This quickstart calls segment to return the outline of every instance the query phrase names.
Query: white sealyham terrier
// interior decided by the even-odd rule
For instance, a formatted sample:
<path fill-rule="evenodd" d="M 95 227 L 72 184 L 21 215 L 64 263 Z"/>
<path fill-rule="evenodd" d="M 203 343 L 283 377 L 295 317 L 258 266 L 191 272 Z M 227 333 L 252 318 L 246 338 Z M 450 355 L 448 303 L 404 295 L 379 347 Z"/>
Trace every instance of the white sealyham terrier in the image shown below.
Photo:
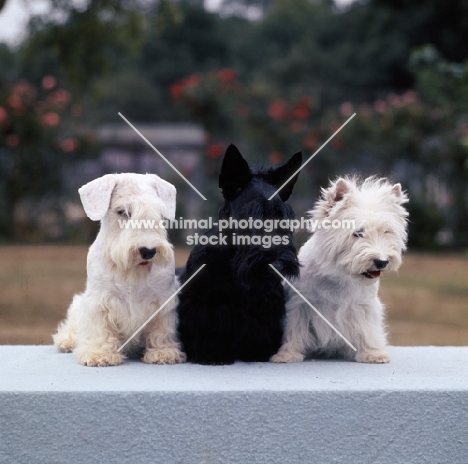
<path fill-rule="evenodd" d="M 362 182 L 353 177 L 339 178 L 326 189 L 322 189 L 322 195 L 310 213 L 313 221 L 317 220 L 319 225 L 314 233 L 301 249 L 298 256 L 302 266 L 300 279 L 291 284 L 357 349 L 356 353 L 296 292 L 290 288 L 283 344 L 278 353 L 270 359 L 274 362 L 300 362 L 307 356 L 339 356 L 365 363 L 386 363 L 391 360 L 386 348 L 387 343 L 384 325 L 384 308 L 378 296 L 380 274 L 384 271 L 396 271 L 402 262 L 402 254 L 406 247 L 408 213 L 402 205 L 409 200 L 399 184 L 392 185 L 386 179 L 368 178 Z M 342 227 L 330 228 L 320 227 L 320 224 L 333 224 Z M 346 221 L 354 221 L 355 228 L 343 227 L 354 224 Z"/>
<path fill-rule="evenodd" d="M 126 356 L 144 352 L 143 361 L 147 363 L 171 364 L 185 361 L 185 354 L 181 352 L 176 335 L 177 317 L 174 298 L 119 352 L 121 346 L 175 293 L 174 262 L 173 249 L 167 238 L 167 231 L 158 223 L 165 218 L 171 219 L 175 218 L 176 188 L 156 175 L 126 173 L 106 175 L 92 181 L 80 188 L 79 192 L 84 209 L 90 219 L 101 222 L 100 230 L 95 241 L 90 247 L 87 259 L 87 283 L 85 292 L 75 295 L 68 311 L 66 320 L 59 325 L 57 333 L 53 337 L 56 348 L 63 353 L 73 351 L 81 364 L 89 366 L 107 366 L 120 364 Z M 153 221 L 157 228 L 150 222 L 145 225 L 143 221 Z"/>

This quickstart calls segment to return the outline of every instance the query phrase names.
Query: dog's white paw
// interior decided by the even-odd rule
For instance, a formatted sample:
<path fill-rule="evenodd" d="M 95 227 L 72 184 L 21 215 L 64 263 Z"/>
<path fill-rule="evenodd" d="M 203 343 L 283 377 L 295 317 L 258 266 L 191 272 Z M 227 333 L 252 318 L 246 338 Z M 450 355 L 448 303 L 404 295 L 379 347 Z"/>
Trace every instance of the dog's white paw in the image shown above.
<path fill-rule="evenodd" d="M 374 351 L 370 352 L 360 352 L 356 354 L 356 361 L 363 363 L 373 363 L 382 364 L 390 362 L 390 354 L 386 351 Z"/>
<path fill-rule="evenodd" d="M 301 353 L 297 352 L 280 352 L 270 357 L 270 362 L 279 363 L 286 363 L 301 362 L 304 360 L 304 356 Z"/>
<path fill-rule="evenodd" d="M 65 353 L 69 353 L 73 351 L 75 347 L 75 338 L 70 335 L 69 334 L 64 336 L 59 333 L 58 333 L 54 335 L 53 334 L 54 345 L 59 352 Z"/>
<path fill-rule="evenodd" d="M 143 362 L 150 364 L 173 364 L 182 363 L 186 361 L 186 354 L 175 348 L 167 348 L 163 349 L 148 349 L 142 359 Z"/>
<path fill-rule="evenodd" d="M 121 364 L 124 360 L 124 356 L 118 352 L 77 352 L 76 356 L 79 363 L 85 366 L 98 367 L 113 366 Z"/>

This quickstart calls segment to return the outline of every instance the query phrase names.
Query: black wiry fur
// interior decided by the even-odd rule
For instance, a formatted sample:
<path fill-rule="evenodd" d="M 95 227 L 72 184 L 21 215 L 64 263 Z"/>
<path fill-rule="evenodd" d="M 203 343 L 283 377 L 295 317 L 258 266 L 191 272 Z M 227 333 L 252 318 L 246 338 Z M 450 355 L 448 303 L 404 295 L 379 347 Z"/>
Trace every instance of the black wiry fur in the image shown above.
<path fill-rule="evenodd" d="M 285 314 L 285 295 L 280 277 L 269 266 L 270 262 L 286 277 L 296 277 L 299 273 L 299 265 L 290 230 L 280 229 L 268 233 L 263 230 L 242 229 L 236 230 L 231 229 L 220 232 L 227 236 L 227 245 L 199 245 L 195 246 L 180 277 L 182 284 L 203 264 L 207 266 L 179 293 L 179 335 L 189 361 L 204 364 L 230 364 L 236 360 L 249 361 L 267 361 L 280 347 L 282 336 L 282 321 Z M 234 145 L 229 145 L 223 161 L 219 182 L 225 201 L 219 212 L 220 220 L 232 217 L 236 219 L 294 219 L 292 207 L 285 203 L 292 191 L 297 175 L 270 201 L 267 199 L 301 166 L 302 156 L 299 152 L 284 165 L 278 168 L 252 170 Z M 232 235 L 284 236 L 287 243 L 267 248 L 260 245 L 232 245 Z M 220 230 L 216 227 L 204 234 L 218 236 Z"/>

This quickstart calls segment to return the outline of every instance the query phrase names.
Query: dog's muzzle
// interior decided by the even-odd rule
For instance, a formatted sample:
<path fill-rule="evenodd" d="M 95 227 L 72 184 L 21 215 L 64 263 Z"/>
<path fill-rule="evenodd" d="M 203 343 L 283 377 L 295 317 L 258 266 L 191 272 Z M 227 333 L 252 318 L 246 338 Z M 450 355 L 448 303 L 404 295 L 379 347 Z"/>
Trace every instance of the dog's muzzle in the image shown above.
<path fill-rule="evenodd" d="M 389 262 L 388 260 L 373 259 L 373 265 L 368 270 L 361 274 L 367 278 L 372 279 L 379 278 L 382 270 L 384 270 L 387 266 Z"/>

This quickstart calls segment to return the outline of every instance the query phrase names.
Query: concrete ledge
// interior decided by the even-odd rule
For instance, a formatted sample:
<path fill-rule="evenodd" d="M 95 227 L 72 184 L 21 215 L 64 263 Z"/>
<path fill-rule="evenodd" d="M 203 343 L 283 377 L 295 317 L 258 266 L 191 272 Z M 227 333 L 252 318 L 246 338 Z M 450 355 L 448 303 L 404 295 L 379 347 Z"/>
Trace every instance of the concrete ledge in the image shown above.
<path fill-rule="evenodd" d="M 119 367 L 91 368 L 79 366 L 72 355 L 57 354 L 51 346 L 39 347 L 0 346 L 0 463 L 153 463 L 301 463 L 405 463 L 468 463 L 468 347 L 391 348 L 392 363 L 385 365 L 368 365 L 336 361 L 315 361 L 286 365 L 258 363 L 213 367 L 188 364 L 172 366 L 150 366 L 132 360 Z"/>

